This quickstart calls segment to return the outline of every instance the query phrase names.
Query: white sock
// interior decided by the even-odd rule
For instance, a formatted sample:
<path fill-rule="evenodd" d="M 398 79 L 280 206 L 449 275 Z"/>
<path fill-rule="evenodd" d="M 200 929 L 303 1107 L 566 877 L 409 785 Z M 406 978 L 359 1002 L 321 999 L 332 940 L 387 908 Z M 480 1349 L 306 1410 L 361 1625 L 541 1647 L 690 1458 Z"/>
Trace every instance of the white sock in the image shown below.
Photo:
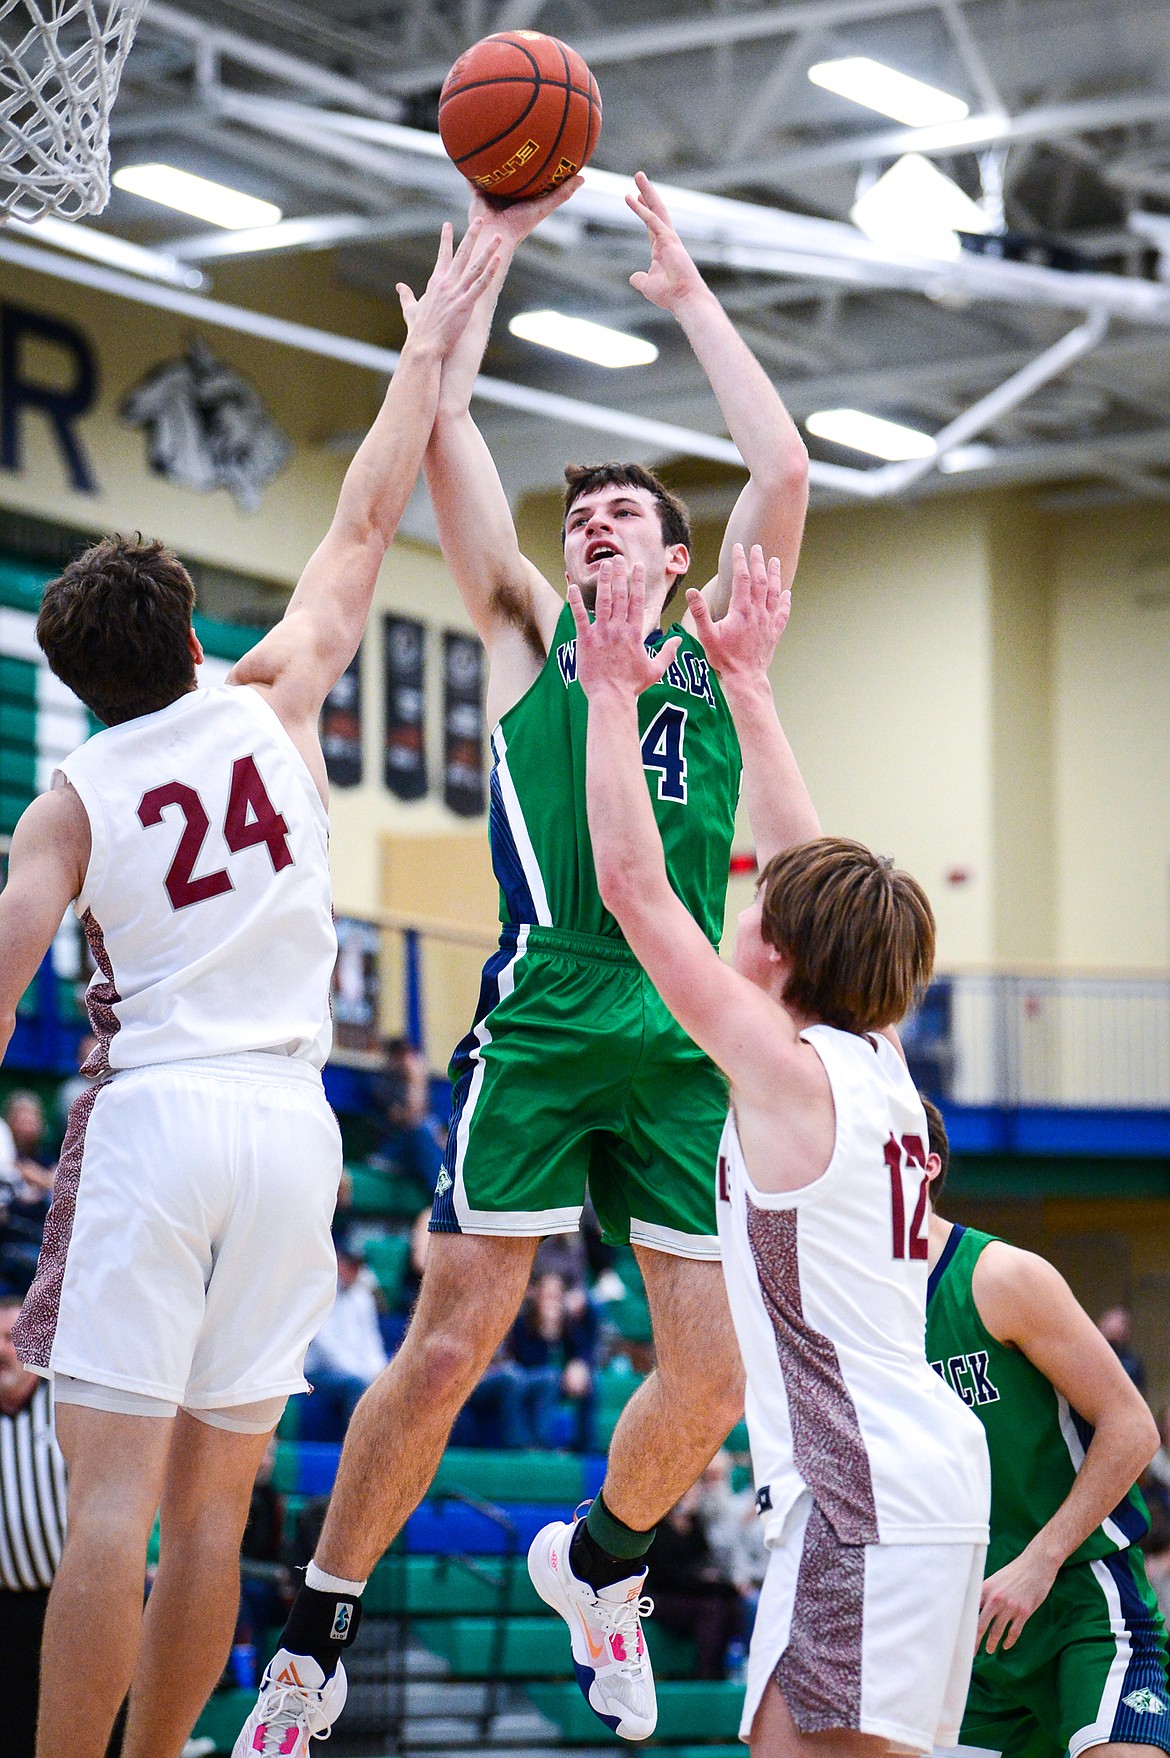
<path fill-rule="evenodd" d="M 359 1598 L 367 1585 L 367 1580 L 356 1581 L 346 1579 L 328 1574 L 319 1569 L 314 1560 L 310 1561 L 305 1571 L 305 1586 L 315 1590 L 325 1592 L 345 1593 Z"/>

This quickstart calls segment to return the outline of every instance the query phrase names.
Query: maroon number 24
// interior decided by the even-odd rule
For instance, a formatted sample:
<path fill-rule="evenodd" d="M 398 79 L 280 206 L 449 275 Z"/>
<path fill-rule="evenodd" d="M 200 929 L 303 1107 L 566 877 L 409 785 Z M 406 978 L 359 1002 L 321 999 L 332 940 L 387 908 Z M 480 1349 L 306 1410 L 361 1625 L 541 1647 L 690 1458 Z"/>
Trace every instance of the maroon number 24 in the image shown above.
<path fill-rule="evenodd" d="M 176 911 L 235 889 L 226 868 L 193 878 L 193 871 L 210 828 L 210 820 L 197 790 L 185 783 L 173 781 L 146 791 L 140 802 L 137 816 L 145 829 L 162 823 L 165 809 L 177 805 L 184 818 L 184 828 L 164 882 L 172 906 Z M 249 755 L 235 760 L 222 834 L 232 854 L 260 844 L 266 845 L 274 873 L 293 863 L 294 857 L 288 843 L 288 822 L 272 805 L 253 757 Z"/>

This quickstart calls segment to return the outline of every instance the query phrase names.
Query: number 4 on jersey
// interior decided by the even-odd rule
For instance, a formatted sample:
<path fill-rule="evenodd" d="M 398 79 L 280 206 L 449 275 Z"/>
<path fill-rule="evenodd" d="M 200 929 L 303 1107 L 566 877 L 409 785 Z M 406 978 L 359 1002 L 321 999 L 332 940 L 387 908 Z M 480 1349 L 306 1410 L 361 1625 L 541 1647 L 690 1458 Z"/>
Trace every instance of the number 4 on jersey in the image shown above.
<path fill-rule="evenodd" d="M 658 773 L 657 798 L 686 804 L 687 798 L 687 766 L 684 751 L 684 740 L 687 715 L 686 709 L 670 702 L 661 708 L 647 727 L 640 744 L 644 769 Z"/>
<path fill-rule="evenodd" d="M 164 882 L 172 907 L 176 911 L 235 889 L 226 868 L 194 878 L 193 873 L 211 824 L 197 789 L 176 780 L 146 791 L 139 805 L 138 817 L 145 829 L 161 823 L 166 809 L 176 805 L 184 816 L 184 828 Z M 288 843 L 288 825 L 284 817 L 274 809 L 252 755 L 235 760 L 222 834 L 232 854 L 262 843 L 266 846 L 274 873 L 293 863 L 294 857 Z"/>
<path fill-rule="evenodd" d="M 891 1133 L 885 1145 L 884 1158 L 890 1175 L 892 1214 L 892 1255 L 896 1259 L 926 1260 L 928 1256 L 927 1199 L 930 1180 L 926 1172 L 926 1144 L 917 1136 L 904 1136 L 900 1144 Z M 904 1165 L 921 1169 L 922 1173 L 909 1229 L 906 1225 L 906 1209 L 903 1176 Z"/>

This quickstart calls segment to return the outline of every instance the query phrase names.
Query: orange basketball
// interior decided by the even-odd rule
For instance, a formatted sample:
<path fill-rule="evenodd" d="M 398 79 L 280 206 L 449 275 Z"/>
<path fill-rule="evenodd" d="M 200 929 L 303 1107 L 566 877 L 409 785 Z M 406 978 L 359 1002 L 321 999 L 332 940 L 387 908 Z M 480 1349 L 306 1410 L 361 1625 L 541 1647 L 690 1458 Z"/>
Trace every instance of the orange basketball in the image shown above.
<path fill-rule="evenodd" d="M 474 44 L 455 62 L 442 87 L 439 105 L 439 131 L 448 155 L 471 183 L 491 198 L 505 202 L 539 195 L 577 173 L 590 159 L 600 134 L 602 110 L 598 85 L 580 55 L 558 39 L 536 31 L 520 30 L 491 35 Z"/>

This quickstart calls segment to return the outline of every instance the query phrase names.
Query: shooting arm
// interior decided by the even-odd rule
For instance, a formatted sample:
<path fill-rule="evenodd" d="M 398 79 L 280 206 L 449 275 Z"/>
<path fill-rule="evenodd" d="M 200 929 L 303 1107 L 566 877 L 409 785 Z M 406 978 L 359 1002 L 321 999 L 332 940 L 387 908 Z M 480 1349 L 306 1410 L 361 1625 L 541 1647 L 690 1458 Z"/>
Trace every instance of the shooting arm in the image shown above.
<path fill-rule="evenodd" d="M 32 981 L 61 924 L 65 911 L 80 892 L 89 858 L 89 824 L 79 796 L 69 787 L 36 798 L 19 820 L 12 838 L 7 880 L 0 896 L 0 1057 L 6 1051 L 14 1029 L 17 1004 Z"/>
<path fill-rule="evenodd" d="M 664 203 L 642 172 L 636 178 L 638 195 L 627 197 L 628 206 L 646 223 L 653 254 L 649 270 L 631 276 L 631 284 L 653 302 L 674 313 L 713 390 L 730 433 L 750 474 L 736 502 L 722 545 L 718 575 L 704 590 L 713 614 L 722 615 L 731 593 L 733 545 L 761 544 L 766 554 L 781 556 L 785 585 L 794 579 L 807 506 L 808 457 L 800 435 L 772 383 L 701 276 L 677 234 Z"/>
<path fill-rule="evenodd" d="M 1011 1647 L 1027 1619 L 1046 1596 L 1060 1567 L 1123 1499 L 1157 1450 L 1159 1436 L 1153 1417 L 1114 1354 L 1057 1271 L 1043 1259 L 997 1242 L 987 1247 L 976 1266 L 972 1287 L 981 1318 L 993 1336 L 1019 1349 L 1095 1431 L 1067 1498 L 1019 1556 L 985 1583 L 981 1627 L 989 1629 L 988 1648 L 993 1647 L 993 1637 L 1007 1633 L 1004 1646 Z"/>
<path fill-rule="evenodd" d="M 494 211 L 478 195 L 471 204 L 471 218 L 487 218 L 501 237 L 502 272 L 478 300 L 465 331 L 444 364 L 438 410 L 424 464 L 444 557 L 480 637 L 489 649 L 502 629 L 516 629 L 541 659 L 548 645 L 543 633 L 555 625 L 562 599 L 520 551 L 511 511 L 491 455 L 469 409 L 504 279 L 518 245 L 580 186 L 577 179 L 537 200 Z"/>

